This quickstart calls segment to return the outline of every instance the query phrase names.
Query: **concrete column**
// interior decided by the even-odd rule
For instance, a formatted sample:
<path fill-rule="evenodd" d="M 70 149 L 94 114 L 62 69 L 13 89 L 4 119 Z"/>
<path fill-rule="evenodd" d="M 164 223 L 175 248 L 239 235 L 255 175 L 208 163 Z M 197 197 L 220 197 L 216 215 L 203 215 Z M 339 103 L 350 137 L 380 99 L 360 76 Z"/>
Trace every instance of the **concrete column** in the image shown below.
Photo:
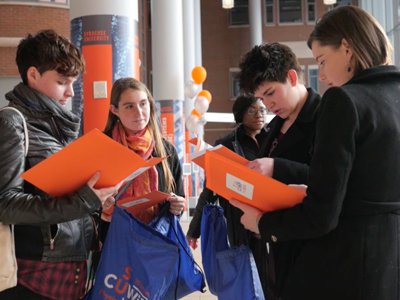
<path fill-rule="evenodd" d="M 107 120 L 109 109 L 111 88 L 114 81 L 122 77 L 132 76 L 139 79 L 138 17 L 138 0 L 121 0 L 117 1 L 107 0 L 71 0 L 70 4 L 71 26 L 71 37 L 74 44 L 81 48 L 86 64 L 86 70 L 81 79 L 77 81 L 74 87 L 75 93 L 72 103 L 73 112 L 82 116 L 82 130 L 84 134 L 94 128 L 103 130 Z"/>
<path fill-rule="evenodd" d="M 262 9 L 261 0 L 250 0 L 252 1 L 248 1 L 249 9 L 249 14 L 250 36 L 250 49 L 255 46 L 258 45 L 262 44 L 263 40 L 262 33 Z"/>
<path fill-rule="evenodd" d="M 175 145 L 182 163 L 183 162 L 185 151 L 185 145 L 184 141 L 185 137 L 183 108 L 184 92 L 183 25 L 182 16 L 182 0 L 151 0 L 152 47 L 153 83 L 152 89 L 154 97 L 160 110 L 161 128 L 163 136 Z"/>
<path fill-rule="evenodd" d="M 193 0 L 194 2 L 194 13 L 195 41 L 195 45 L 194 49 L 195 53 L 195 65 L 202 65 L 202 51 L 201 34 L 202 36 L 201 27 L 201 0 Z"/>
<path fill-rule="evenodd" d="M 184 69 L 184 82 L 186 83 L 191 80 L 191 73 L 192 69 L 196 66 L 195 57 L 195 47 L 196 49 L 195 40 L 196 40 L 195 23 L 194 0 L 184 0 L 183 3 L 183 35 Z M 184 111 L 184 115 L 188 116 L 193 108 L 193 100 L 189 99 L 185 94 Z"/>
<path fill-rule="evenodd" d="M 183 0 L 183 30 L 184 52 L 184 82 L 187 83 L 192 80 L 191 72 L 195 66 L 201 65 L 201 45 L 200 2 L 199 0 Z M 188 130 L 185 130 L 185 152 L 184 169 L 190 171 L 185 178 L 185 182 L 187 187 L 186 193 L 187 199 L 187 206 L 190 210 L 196 208 L 197 199 L 202 189 L 201 178 L 199 168 L 191 163 L 191 155 L 195 150 L 195 146 L 187 141 L 196 136 Z M 194 100 L 185 95 L 184 108 L 184 118 L 187 119 L 194 107 Z M 199 131 L 199 136 L 203 136 L 204 129 Z"/>

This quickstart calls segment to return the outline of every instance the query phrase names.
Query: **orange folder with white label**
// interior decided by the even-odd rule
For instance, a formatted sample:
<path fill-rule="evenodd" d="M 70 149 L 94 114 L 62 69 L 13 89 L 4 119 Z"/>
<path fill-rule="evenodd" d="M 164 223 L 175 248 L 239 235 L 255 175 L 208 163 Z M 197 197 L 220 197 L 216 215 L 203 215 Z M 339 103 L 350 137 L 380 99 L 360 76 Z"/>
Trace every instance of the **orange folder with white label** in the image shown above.
<path fill-rule="evenodd" d="M 158 191 L 154 191 L 147 194 L 143 195 L 139 197 L 129 197 L 121 199 L 117 201 L 117 205 L 123 208 L 129 212 L 133 215 L 136 215 L 144 210 L 161 202 L 165 200 L 170 197 L 170 195 L 166 193 Z"/>
<path fill-rule="evenodd" d="M 222 145 L 207 150 L 192 160 L 205 169 L 206 187 L 228 200 L 235 199 L 259 209 L 265 212 L 277 210 L 290 207 L 301 202 L 305 196 L 304 193 L 272 178 L 261 174 L 247 167 L 248 160 L 240 156 Z"/>
<path fill-rule="evenodd" d="M 126 147 L 115 141 L 97 129 L 93 129 L 88 133 L 82 136 L 59 151 L 36 165 L 22 174 L 21 177 L 43 191 L 52 196 L 61 196 L 69 194 L 75 191 L 82 186 L 93 176 L 96 171 L 100 171 L 101 177 L 94 187 L 101 188 L 115 185 L 122 181 L 125 181 L 133 178 L 149 168 L 161 162 L 164 158 L 155 157 L 147 161 Z"/>

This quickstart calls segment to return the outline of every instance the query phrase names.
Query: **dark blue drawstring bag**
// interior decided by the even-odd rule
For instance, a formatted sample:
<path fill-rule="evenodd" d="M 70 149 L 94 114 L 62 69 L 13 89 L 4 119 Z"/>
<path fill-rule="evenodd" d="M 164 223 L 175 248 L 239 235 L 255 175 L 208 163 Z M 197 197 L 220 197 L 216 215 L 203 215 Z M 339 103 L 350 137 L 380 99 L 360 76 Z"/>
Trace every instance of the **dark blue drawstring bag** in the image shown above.
<path fill-rule="evenodd" d="M 167 299 L 181 298 L 195 291 L 205 292 L 205 278 L 203 273 L 195 261 L 191 250 L 185 235 L 179 222 L 179 218 L 169 212 L 169 206 L 165 206 L 162 212 L 160 212 L 159 216 L 152 221 L 149 225 L 175 243 L 179 246 L 179 259 L 178 276 L 176 290 L 171 290 L 169 293 L 170 297 L 166 298 Z"/>
<path fill-rule="evenodd" d="M 178 299 L 178 294 L 189 293 L 189 288 L 181 288 L 181 265 L 188 262 L 182 262 L 180 246 L 173 240 L 159 232 L 152 227 L 141 222 L 120 207 L 116 206 L 103 248 L 99 264 L 96 272 L 94 285 L 86 297 L 87 300 L 120 299 Z M 188 277 L 186 281 L 197 280 L 197 276 Z M 179 223 L 172 222 L 170 227 L 176 226 L 180 227 Z M 163 223 L 161 216 L 157 219 L 159 224 Z"/>
<path fill-rule="evenodd" d="M 243 245 L 239 247 L 230 247 L 227 240 L 227 229 L 222 207 L 212 204 L 207 204 L 203 209 L 201 224 L 201 248 L 203 267 L 208 286 L 212 294 L 217 295 L 219 300 L 231 299 L 254 300 L 265 300 L 256 265 L 251 251 L 247 246 Z"/>

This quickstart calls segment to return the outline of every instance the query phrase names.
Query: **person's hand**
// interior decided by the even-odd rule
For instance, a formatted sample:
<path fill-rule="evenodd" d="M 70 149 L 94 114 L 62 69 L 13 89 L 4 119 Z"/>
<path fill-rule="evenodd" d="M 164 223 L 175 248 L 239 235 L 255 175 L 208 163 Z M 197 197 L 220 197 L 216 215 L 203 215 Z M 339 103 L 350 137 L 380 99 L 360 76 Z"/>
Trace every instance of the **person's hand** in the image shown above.
<path fill-rule="evenodd" d="M 185 206 L 185 199 L 182 197 L 173 193 L 171 193 L 171 196 L 166 200 L 170 202 L 170 208 L 169 210 L 172 214 L 180 216 Z"/>
<path fill-rule="evenodd" d="M 247 165 L 247 167 L 260 173 L 266 176 L 272 177 L 273 173 L 274 165 L 274 160 L 275 159 L 266 157 L 267 158 L 254 159 L 256 160 L 250 161 Z"/>
<path fill-rule="evenodd" d="M 259 210 L 251 206 L 242 203 L 236 200 L 230 200 L 229 203 L 243 211 L 243 215 L 242 215 L 240 220 L 244 227 L 249 230 L 257 234 L 260 234 L 258 226 L 258 223 L 263 213 Z"/>
<path fill-rule="evenodd" d="M 190 247 L 194 250 L 198 247 L 198 239 L 190 237 L 190 236 L 185 237 L 187 238 L 188 242 Z"/>
<path fill-rule="evenodd" d="M 98 189 L 94 188 L 95 185 L 100 178 L 100 172 L 96 172 L 89 180 L 87 184 L 92 191 L 96 194 L 100 201 L 102 205 L 103 210 L 106 210 L 113 206 L 115 202 L 114 196 L 118 193 L 118 189 L 119 189 L 123 182 L 121 182 L 114 186 L 110 187 L 102 188 Z"/>

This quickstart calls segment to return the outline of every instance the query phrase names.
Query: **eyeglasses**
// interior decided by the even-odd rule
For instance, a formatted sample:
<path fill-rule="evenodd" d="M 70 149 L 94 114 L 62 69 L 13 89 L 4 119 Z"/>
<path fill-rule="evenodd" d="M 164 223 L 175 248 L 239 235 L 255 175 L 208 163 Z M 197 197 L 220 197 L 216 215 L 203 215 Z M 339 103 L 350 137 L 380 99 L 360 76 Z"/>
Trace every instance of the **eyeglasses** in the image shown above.
<path fill-rule="evenodd" d="M 255 109 L 257 108 L 250 107 L 249 109 L 248 107 L 247 113 L 250 115 L 255 116 L 259 113 L 261 113 L 263 115 L 267 113 L 267 109 L 265 108 L 261 108 Z"/>

